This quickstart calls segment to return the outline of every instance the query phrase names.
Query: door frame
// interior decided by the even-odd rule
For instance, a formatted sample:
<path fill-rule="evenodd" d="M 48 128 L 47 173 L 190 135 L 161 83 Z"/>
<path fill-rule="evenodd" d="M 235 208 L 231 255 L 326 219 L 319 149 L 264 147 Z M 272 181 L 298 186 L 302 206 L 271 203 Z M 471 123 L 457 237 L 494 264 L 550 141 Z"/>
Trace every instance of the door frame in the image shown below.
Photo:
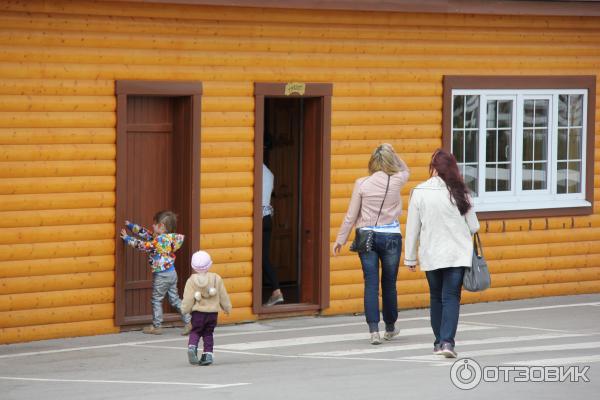
<path fill-rule="evenodd" d="M 115 92 L 117 100 L 116 143 L 116 168 L 115 253 L 115 324 L 119 326 L 143 323 L 145 321 L 125 317 L 124 281 L 124 243 L 119 239 L 121 223 L 125 218 L 126 206 L 122 199 L 126 198 L 126 167 L 127 143 L 126 137 L 127 121 L 127 104 L 128 96 L 150 96 L 180 98 L 188 98 L 191 103 L 191 110 L 187 124 L 186 134 L 191 135 L 190 142 L 190 150 L 191 170 L 187 177 L 191 195 L 190 207 L 188 211 L 191 217 L 190 234 L 187 239 L 191 245 L 191 252 L 197 251 L 200 247 L 200 132 L 202 83 L 191 81 L 156 81 L 134 80 L 116 80 L 115 85 Z M 165 321 L 171 320 L 165 314 Z"/>
<path fill-rule="evenodd" d="M 329 307 L 330 275 L 329 263 L 330 199 L 330 170 L 331 148 L 331 122 L 333 83 L 305 83 L 303 94 L 296 92 L 286 95 L 286 83 L 256 83 L 254 85 L 255 109 L 254 144 L 253 231 L 253 283 L 252 287 L 253 313 L 258 315 L 263 314 L 288 313 L 323 310 Z M 274 98 L 322 98 L 321 155 L 321 197 L 319 202 L 321 231 L 320 235 L 320 256 L 318 257 L 317 274 L 319 276 L 317 304 L 285 304 L 272 307 L 263 307 L 262 302 L 262 211 L 262 178 L 264 120 L 265 97 Z"/>

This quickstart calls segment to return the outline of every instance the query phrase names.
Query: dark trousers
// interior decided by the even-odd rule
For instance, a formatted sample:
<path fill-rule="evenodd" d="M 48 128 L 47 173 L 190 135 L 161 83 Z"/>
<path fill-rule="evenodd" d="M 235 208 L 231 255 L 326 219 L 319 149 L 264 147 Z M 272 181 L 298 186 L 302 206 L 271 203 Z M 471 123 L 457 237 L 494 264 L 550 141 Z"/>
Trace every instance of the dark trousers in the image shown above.
<path fill-rule="evenodd" d="M 380 319 L 379 304 L 379 263 L 381 260 L 381 269 L 382 273 L 381 278 L 383 317 L 386 327 L 386 331 L 390 332 L 394 330 L 394 325 L 398 317 L 397 292 L 396 285 L 402 245 L 402 238 L 400 234 L 396 233 L 381 233 L 375 232 L 374 237 L 373 249 L 371 251 L 359 253 L 362 266 L 365 286 L 364 291 L 364 305 L 366 321 L 369 327 L 370 332 L 378 332 L 378 327 Z"/>
<path fill-rule="evenodd" d="M 459 316 L 461 293 L 464 271 L 464 267 L 454 267 L 450 268 L 443 268 L 431 271 L 426 271 L 426 276 L 429 284 L 430 292 L 430 313 L 431 325 L 435 338 L 434 344 L 450 343 L 453 347 L 455 343 L 454 339 L 456 334 Z"/>
<path fill-rule="evenodd" d="M 213 335 L 214 330 L 217 324 L 218 312 L 203 312 L 193 311 L 191 314 L 192 329 L 189 335 L 188 345 L 198 346 L 201 336 L 203 340 L 203 352 L 213 352 L 213 348 L 214 344 Z"/>
<path fill-rule="evenodd" d="M 274 268 L 270 261 L 270 245 L 272 229 L 272 215 L 268 215 L 263 217 L 262 221 L 263 223 L 262 250 L 262 261 L 263 283 L 274 291 L 280 288 L 275 269 Z"/>

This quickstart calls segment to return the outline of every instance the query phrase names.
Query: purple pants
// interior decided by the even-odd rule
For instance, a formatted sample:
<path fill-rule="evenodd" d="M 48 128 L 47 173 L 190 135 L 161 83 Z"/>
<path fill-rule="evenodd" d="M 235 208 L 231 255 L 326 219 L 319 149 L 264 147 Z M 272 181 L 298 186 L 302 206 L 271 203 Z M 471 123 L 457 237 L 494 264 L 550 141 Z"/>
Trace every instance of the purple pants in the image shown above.
<path fill-rule="evenodd" d="M 213 338 L 213 332 L 217 324 L 218 312 L 203 312 L 193 311 L 191 314 L 191 318 L 192 328 L 189 337 L 188 345 L 198 346 L 200 338 L 201 336 L 203 340 L 203 352 L 213 352 L 213 347 L 214 343 Z"/>

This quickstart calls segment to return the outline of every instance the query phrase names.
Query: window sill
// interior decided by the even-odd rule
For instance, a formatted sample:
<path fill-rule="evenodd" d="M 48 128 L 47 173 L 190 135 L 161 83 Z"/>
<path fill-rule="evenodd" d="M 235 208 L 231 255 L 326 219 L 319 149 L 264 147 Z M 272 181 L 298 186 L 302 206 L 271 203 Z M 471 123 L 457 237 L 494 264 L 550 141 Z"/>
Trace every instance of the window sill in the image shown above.
<path fill-rule="evenodd" d="M 550 200 L 538 199 L 537 201 L 532 199 L 522 200 L 513 199 L 509 201 L 482 201 L 479 199 L 474 199 L 474 203 L 475 210 L 479 219 L 531 218 L 538 217 L 569 216 L 588 215 L 593 213 L 593 205 L 588 201 L 584 199 L 572 199 Z"/>

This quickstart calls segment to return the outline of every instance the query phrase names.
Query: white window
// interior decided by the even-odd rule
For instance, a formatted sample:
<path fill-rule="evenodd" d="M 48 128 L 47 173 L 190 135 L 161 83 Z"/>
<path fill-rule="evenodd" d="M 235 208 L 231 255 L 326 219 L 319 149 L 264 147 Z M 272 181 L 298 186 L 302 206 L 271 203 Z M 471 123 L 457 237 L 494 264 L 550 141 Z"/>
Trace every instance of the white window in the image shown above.
<path fill-rule="evenodd" d="M 544 89 L 516 90 L 462 90 L 452 89 L 451 150 L 456 158 L 466 183 L 473 193 L 476 211 L 503 211 L 571 207 L 588 207 L 592 204 L 586 200 L 586 173 L 594 173 L 586 170 L 586 130 L 587 90 L 572 89 L 548 90 Z"/>

